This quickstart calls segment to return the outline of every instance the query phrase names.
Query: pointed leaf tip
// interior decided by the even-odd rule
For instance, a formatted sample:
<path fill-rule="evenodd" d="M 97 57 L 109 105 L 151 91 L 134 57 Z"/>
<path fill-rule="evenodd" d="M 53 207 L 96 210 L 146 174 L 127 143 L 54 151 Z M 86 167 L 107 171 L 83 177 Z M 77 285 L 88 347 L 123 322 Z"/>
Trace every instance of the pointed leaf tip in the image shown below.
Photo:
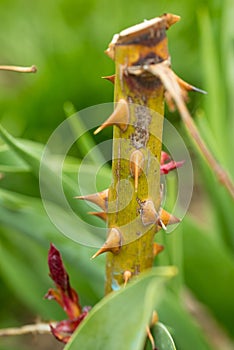
<path fill-rule="evenodd" d="M 60 253 L 53 244 L 50 244 L 50 247 L 48 257 L 48 264 L 50 272 L 50 276 L 57 286 L 58 286 L 64 291 L 66 291 L 69 287 L 69 278 L 67 273 L 64 267 Z"/>

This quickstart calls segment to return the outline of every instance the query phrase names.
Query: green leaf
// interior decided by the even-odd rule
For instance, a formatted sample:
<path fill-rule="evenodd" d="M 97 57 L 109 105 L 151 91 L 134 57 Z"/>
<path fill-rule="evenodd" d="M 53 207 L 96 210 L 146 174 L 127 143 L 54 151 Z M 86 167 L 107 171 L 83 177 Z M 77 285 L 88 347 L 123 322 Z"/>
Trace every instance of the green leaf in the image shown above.
<path fill-rule="evenodd" d="M 223 80 L 218 57 L 219 57 L 218 52 L 217 46 L 215 44 L 217 40 L 216 39 L 212 31 L 212 25 L 211 20 L 208 9 L 205 7 L 199 11 L 199 25 L 201 41 L 201 48 L 203 57 L 202 64 L 203 69 L 203 73 L 205 77 L 205 88 L 208 92 L 208 95 L 206 97 L 207 111 L 208 109 L 207 117 L 209 120 L 210 127 L 213 132 L 214 137 L 220 148 L 224 151 L 227 149 L 227 139 L 228 138 L 224 137 L 226 124 L 225 117 L 226 119 L 225 96 L 222 82 Z M 227 162 L 227 158 L 225 152 L 222 153 L 223 159 L 221 160 Z"/>
<path fill-rule="evenodd" d="M 13 235 L 12 232 L 6 230 L 1 232 L 0 241 L 0 253 L 1 257 L 0 266 L 0 272 L 5 281 L 23 303 L 32 310 L 46 319 L 49 319 L 55 317 L 61 317 L 62 313 L 53 305 L 50 306 L 42 299 L 48 288 L 47 258 L 41 247 L 34 242 L 24 238 L 24 240 L 18 235 Z M 44 259 L 40 258 L 44 255 Z"/>
<path fill-rule="evenodd" d="M 233 257 L 225 247 L 222 242 L 214 239 L 210 230 L 203 230 L 191 220 L 186 219 L 183 223 L 183 227 L 184 233 L 183 237 L 184 243 L 184 270 L 185 282 L 197 297 L 201 301 L 210 308 L 219 321 L 229 330 L 231 335 L 233 331 L 234 316 L 233 294 L 234 290 L 229 281 L 234 281 L 234 261 Z"/>
<path fill-rule="evenodd" d="M 68 176 L 59 172 L 57 160 L 56 156 L 52 156 L 44 162 L 41 161 L 42 150 L 39 148 L 31 147 L 31 142 L 27 143 L 15 138 L 11 135 L 0 125 L 0 136 L 11 149 L 24 161 L 29 165 L 35 177 L 39 179 L 39 170 L 40 172 L 40 190 L 45 203 L 52 202 L 64 209 L 67 213 L 66 217 L 63 218 L 72 221 L 74 226 L 74 220 L 76 213 L 79 213 L 79 217 L 80 217 L 89 223 L 97 227 L 97 219 L 89 215 L 87 219 L 87 208 L 82 201 L 75 200 L 74 197 L 80 193 L 76 182 Z M 85 230 L 85 226 L 81 220 L 79 222 L 80 230 Z M 51 209 L 50 203 L 48 203 L 47 211 Z M 58 225 L 62 224 L 60 219 Z M 59 215 L 55 216 L 59 219 Z M 100 222 L 99 226 L 101 226 Z"/>
<path fill-rule="evenodd" d="M 183 305 L 183 299 L 175 295 L 170 291 L 166 291 L 163 298 L 162 302 L 158 306 L 157 310 L 159 317 L 160 322 L 167 325 L 167 327 L 170 331 L 176 346 L 180 350 L 213 350 L 213 348 L 208 342 L 205 336 L 202 331 L 201 327 L 194 321 L 192 317 L 188 312 Z"/>
<path fill-rule="evenodd" d="M 71 340 L 65 348 L 65 350 L 83 349 L 108 350 L 115 350 L 119 349 L 128 350 L 142 350 L 146 337 L 146 327 L 149 323 L 152 316 L 152 312 L 154 308 L 159 302 L 163 294 L 164 284 L 167 279 L 175 274 L 175 269 L 172 267 L 166 267 L 164 268 L 154 268 L 149 272 L 141 275 L 135 282 L 131 282 L 128 286 L 110 294 L 94 307 L 86 319 L 78 328 Z"/>
<path fill-rule="evenodd" d="M 75 109 L 73 105 L 70 101 L 67 101 L 64 105 L 64 109 L 66 114 L 68 118 L 67 120 L 69 123 L 71 127 L 72 132 L 76 135 L 81 135 L 77 141 L 76 139 L 76 143 L 81 154 L 81 158 L 85 157 L 87 155 L 88 160 L 92 163 L 95 164 L 105 164 L 106 161 L 102 154 L 96 146 L 96 144 L 93 139 L 89 132 L 87 132 L 87 127 L 84 123 L 78 112 Z"/>
<path fill-rule="evenodd" d="M 46 256 L 50 241 L 55 243 L 62 253 L 66 261 L 70 262 L 72 274 L 72 280 L 75 280 L 82 298 L 88 304 L 100 298 L 103 293 L 103 287 L 104 261 L 102 256 L 94 262 L 90 260 L 96 249 L 92 249 L 78 244 L 64 237 L 51 222 L 46 214 L 41 202 L 38 198 L 29 197 L 14 193 L 4 190 L 0 190 L 0 218 L 1 226 L 4 230 L 0 238 L 6 230 L 10 239 L 14 241 L 19 238 L 18 244 L 22 244 L 22 255 L 26 258 L 30 251 L 24 248 L 24 241 L 29 239 L 35 242 L 35 248 L 38 244 L 44 252 L 44 258 L 40 256 L 40 260 L 44 260 L 44 265 L 43 273 L 47 276 Z M 12 274 L 9 276 L 11 288 L 15 291 L 17 288 L 17 283 L 14 282 L 17 275 Z M 24 269 L 21 270 L 19 264 L 17 266 L 18 275 L 24 274 Z M 9 250 L 2 241 L 2 248 L 4 252 Z M 25 285 L 25 289 L 31 283 L 29 279 Z M 89 234 L 89 232 L 82 231 L 83 235 Z M 28 265 L 33 267 L 39 263 Z M 6 274 L 7 276 L 7 261 L 6 263 Z M 69 230 L 69 226 L 66 228 Z"/>
<path fill-rule="evenodd" d="M 30 171 L 30 167 L 18 156 L 6 145 L 1 145 L 0 148 L 0 171 L 5 173 L 7 172 L 11 172 L 20 171 L 25 172 Z"/>
<path fill-rule="evenodd" d="M 155 345 L 156 346 L 158 350 L 176 350 L 176 348 L 173 340 L 168 330 L 165 325 L 159 322 L 157 324 L 152 327 L 151 328 L 150 330 L 152 335 L 154 339 Z M 149 339 L 147 339 L 146 347 L 145 350 L 152 350 L 152 344 L 151 344 Z"/>

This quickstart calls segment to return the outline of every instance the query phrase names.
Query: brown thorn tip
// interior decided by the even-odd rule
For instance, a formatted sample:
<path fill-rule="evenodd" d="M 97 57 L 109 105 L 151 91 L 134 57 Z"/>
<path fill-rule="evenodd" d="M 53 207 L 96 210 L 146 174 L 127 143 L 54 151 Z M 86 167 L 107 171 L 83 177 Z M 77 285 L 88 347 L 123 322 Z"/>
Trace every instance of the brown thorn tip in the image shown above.
<path fill-rule="evenodd" d="M 142 172 L 144 164 L 144 157 L 143 153 L 139 150 L 135 150 L 131 155 L 130 160 L 130 168 L 131 174 L 135 179 L 135 191 L 137 191 L 138 187 L 138 179 Z"/>
<path fill-rule="evenodd" d="M 207 94 L 207 92 L 206 91 L 199 88 L 195 87 L 191 85 L 192 91 L 198 92 L 203 94 Z"/>
<path fill-rule="evenodd" d="M 107 210 L 108 193 L 109 189 L 106 189 L 106 190 L 93 194 L 81 196 L 78 196 L 74 197 L 74 198 L 82 200 L 86 200 L 91 202 L 97 205 L 105 211 Z"/>
<path fill-rule="evenodd" d="M 164 250 L 164 246 L 157 243 L 154 243 L 153 246 L 153 253 L 154 257 L 158 255 L 160 252 Z"/>
<path fill-rule="evenodd" d="M 119 230 L 115 228 L 111 228 L 109 232 L 109 234 L 106 241 L 103 245 L 91 258 L 92 259 L 96 258 L 99 255 L 105 252 L 111 252 L 114 254 L 118 254 L 121 248 L 122 242 L 122 236 Z"/>
<path fill-rule="evenodd" d="M 160 208 L 159 213 L 158 225 L 164 229 L 165 231 L 167 225 L 179 223 L 181 220 L 173 215 L 169 213 L 165 210 L 162 208 Z"/>
<path fill-rule="evenodd" d="M 122 131 L 125 131 L 127 127 L 129 120 L 129 115 L 128 106 L 127 102 L 123 99 L 120 99 L 118 102 L 114 111 L 108 119 L 99 127 L 94 131 L 94 135 L 98 134 L 101 131 L 106 127 L 114 125 L 118 126 Z"/>
<path fill-rule="evenodd" d="M 98 217 L 103 220 L 106 221 L 107 219 L 107 213 L 105 212 L 88 212 L 88 214 Z"/>
<path fill-rule="evenodd" d="M 124 284 L 124 288 L 125 288 L 128 282 L 132 275 L 131 271 L 127 270 L 125 272 L 124 270 L 123 276 Z"/>
<path fill-rule="evenodd" d="M 191 91 L 193 91 L 198 92 L 203 94 L 207 94 L 207 92 L 192 85 L 188 83 L 179 77 L 173 72 L 173 74 L 182 90 Z"/>
<path fill-rule="evenodd" d="M 113 75 L 108 76 L 104 76 L 101 78 L 109 81 L 113 83 L 115 82 L 115 74 Z"/>

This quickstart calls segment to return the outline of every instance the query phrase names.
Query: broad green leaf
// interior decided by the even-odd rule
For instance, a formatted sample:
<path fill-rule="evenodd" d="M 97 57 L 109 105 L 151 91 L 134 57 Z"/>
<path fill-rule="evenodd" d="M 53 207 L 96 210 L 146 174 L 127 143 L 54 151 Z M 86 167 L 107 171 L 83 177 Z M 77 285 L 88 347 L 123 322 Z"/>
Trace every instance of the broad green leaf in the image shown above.
<path fill-rule="evenodd" d="M 110 294 L 94 307 L 88 316 L 78 328 L 71 340 L 65 348 L 67 350 L 81 349 L 110 350 L 115 350 L 119 349 L 128 350 L 142 350 L 146 335 L 146 327 L 149 323 L 152 316 L 152 312 L 159 302 L 163 294 L 165 280 L 174 275 L 175 271 L 174 267 L 166 267 L 164 268 L 155 268 L 140 277 L 125 288 Z"/>
<path fill-rule="evenodd" d="M 160 322 L 157 323 L 157 324 L 152 327 L 151 328 L 150 330 L 152 335 L 154 339 L 155 345 L 156 346 L 158 350 L 176 350 L 176 348 L 173 340 L 171 335 L 165 325 Z M 152 350 L 152 345 L 148 339 L 147 341 L 145 350 Z"/>

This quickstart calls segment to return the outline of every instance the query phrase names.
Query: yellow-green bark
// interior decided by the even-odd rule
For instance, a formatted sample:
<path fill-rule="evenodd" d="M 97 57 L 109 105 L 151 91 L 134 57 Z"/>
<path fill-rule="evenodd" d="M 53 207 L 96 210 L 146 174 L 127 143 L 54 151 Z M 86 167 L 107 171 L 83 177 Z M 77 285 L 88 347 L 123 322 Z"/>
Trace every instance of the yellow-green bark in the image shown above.
<path fill-rule="evenodd" d="M 124 271 L 130 271 L 132 275 L 137 275 L 145 269 L 152 267 L 154 258 L 153 247 L 154 236 L 157 230 L 157 223 L 143 224 L 142 219 L 142 211 L 145 201 L 152 201 L 157 214 L 161 203 L 160 193 L 160 158 L 161 154 L 164 105 L 164 89 L 160 80 L 148 74 L 138 77 L 128 73 L 128 67 L 160 62 L 168 58 L 166 31 L 168 23 L 165 17 L 156 19 L 153 24 L 149 22 L 142 25 L 143 29 L 139 29 L 121 32 L 119 36 L 110 46 L 108 53 L 115 61 L 115 86 L 114 99 L 116 103 L 123 99 L 128 103 L 129 113 L 129 124 L 124 132 L 118 126 L 114 126 L 112 169 L 113 179 L 108 198 L 108 229 L 117 228 L 121 234 L 121 249 L 117 252 L 108 252 L 106 263 L 106 293 L 116 289 L 124 282 Z M 138 149 L 143 153 L 144 157 L 143 173 L 139 175 L 137 191 L 135 189 L 134 181 L 130 168 L 130 159 L 133 152 Z"/>

